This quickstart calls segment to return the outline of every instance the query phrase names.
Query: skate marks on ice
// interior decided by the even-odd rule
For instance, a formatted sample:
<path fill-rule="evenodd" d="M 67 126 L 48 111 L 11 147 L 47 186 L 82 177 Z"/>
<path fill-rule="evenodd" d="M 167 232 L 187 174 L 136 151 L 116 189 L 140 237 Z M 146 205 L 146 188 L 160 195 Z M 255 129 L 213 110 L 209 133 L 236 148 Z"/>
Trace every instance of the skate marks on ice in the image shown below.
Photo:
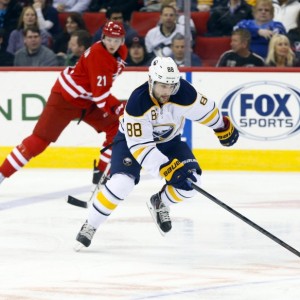
<path fill-rule="evenodd" d="M 91 175 L 89 170 L 34 170 L 28 168 L 2 184 L 0 190 L 0 205 L 14 203 L 8 208 L 0 210 L 0 299 L 10 300 L 21 299 L 39 300 L 144 299 L 240 299 L 300 299 L 300 262 L 297 257 L 207 199 L 200 195 L 188 202 L 172 207 L 170 213 L 173 223 L 173 230 L 164 237 L 160 236 L 145 204 L 146 200 L 159 189 L 161 183 L 147 178 L 140 183 L 129 197 L 97 232 L 90 247 L 76 254 L 72 248 L 77 234 L 87 215 L 87 210 L 69 205 L 64 201 L 64 196 L 71 193 L 81 198 L 88 197 Z M 205 172 L 203 178 L 203 188 L 294 247 L 299 250 L 300 244 L 299 234 L 300 228 L 299 173 L 265 173 Z M 28 204 L 22 205 L 22 200 Z"/>

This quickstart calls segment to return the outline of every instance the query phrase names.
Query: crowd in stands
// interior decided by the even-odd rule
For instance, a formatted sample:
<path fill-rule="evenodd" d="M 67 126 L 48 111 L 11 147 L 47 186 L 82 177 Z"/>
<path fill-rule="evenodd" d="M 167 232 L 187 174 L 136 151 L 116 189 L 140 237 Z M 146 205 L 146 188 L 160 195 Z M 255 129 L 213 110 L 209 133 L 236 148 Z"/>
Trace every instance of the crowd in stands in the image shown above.
<path fill-rule="evenodd" d="M 148 66 L 155 55 L 173 57 L 178 66 L 252 67 L 257 66 L 283 67 L 288 66 L 300 66 L 300 0 L 190 0 L 190 25 L 185 27 L 185 0 L 30 0 L 26 1 L 8 0 L 0 0 L 0 66 L 74 66 L 82 53 L 93 44 L 101 39 L 103 26 L 107 20 L 122 22 L 126 31 L 125 42 L 128 48 L 127 66 Z M 190 59 L 186 60 L 186 53 L 190 53 Z"/>

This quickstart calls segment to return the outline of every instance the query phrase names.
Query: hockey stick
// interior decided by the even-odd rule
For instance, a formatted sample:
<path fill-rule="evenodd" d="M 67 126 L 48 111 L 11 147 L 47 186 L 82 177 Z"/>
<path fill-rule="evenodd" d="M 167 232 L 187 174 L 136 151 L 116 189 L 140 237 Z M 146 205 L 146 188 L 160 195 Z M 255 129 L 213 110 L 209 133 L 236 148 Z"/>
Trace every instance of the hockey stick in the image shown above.
<path fill-rule="evenodd" d="M 189 184 L 190 182 L 192 188 L 217 204 L 237 217 L 243 221 L 271 239 L 280 245 L 285 248 L 299 257 L 300 257 L 300 252 L 275 236 L 255 223 L 227 205 L 216 198 L 198 186 L 193 183 L 194 182 L 189 179 L 188 178 Z"/>
<path fill-rule="evenodd" d="M 101 177 L 98 184 L 95 187 L 90 197 L 87 201 L 81 200 L 70 195 L 68 195 L 67 199 L 67 203 L 71 204 L 72 205 L 84 208 L 88 208 L 88 203 L 90 202 L 97 191 L 100 190 L 101 186 L 106 182 L 108 172 L 109 172 L 110 167 L 110 163 L 108 163 L 106 167 L 104 172 Z"/>

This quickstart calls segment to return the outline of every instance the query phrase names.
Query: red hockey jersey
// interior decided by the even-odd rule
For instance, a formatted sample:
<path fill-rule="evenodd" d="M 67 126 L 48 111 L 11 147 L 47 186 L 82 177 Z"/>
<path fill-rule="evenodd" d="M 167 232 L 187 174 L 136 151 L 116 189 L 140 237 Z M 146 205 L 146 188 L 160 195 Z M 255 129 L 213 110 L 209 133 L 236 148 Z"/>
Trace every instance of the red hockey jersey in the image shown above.
<path fill-rule="evenodd" d="M 99 107 L 110 113 L 112 107 L 120 104 L 116 98 L 110 93 L 113 81 L 124 70 L 124 62 L 127 56 L 128 51 L 126 46 L 122 45 L 119 49 L 116 57 L 111 54 L 104 48 L 103 44 L 99 41 L 86 50 L 84 54 L 80 58 L 77 64 L 73 67 L 68 67 L 61 72 L 51 91 L 61 93 L 64 99 L 82 108 L 86 108 L 90 106 L 92 101 Z"/>

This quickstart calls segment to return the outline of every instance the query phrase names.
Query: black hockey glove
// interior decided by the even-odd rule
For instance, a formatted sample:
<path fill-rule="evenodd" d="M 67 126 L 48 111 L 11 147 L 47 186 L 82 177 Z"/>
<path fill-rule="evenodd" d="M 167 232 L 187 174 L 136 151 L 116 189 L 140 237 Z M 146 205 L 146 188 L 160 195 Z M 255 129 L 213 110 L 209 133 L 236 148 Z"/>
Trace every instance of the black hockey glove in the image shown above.
<path fill-rule="evenodd" d="M 223 146 L 231 146 L 234 144 L 235 144 L 239 137 L 239 133 L 230 120 L 227 116 L 223 116 L 224 126 L 224 128 L 214 130 L 216 135 Z"/>
<path fill-rule="evenodd" d="M 196 182 L 196 178 L 193 174 L 191 170 L 190 170 L 181 162 L 177 159 L 173 159 L 173 160 L 161 165 L 160 168 L 160 175 L 165 178 L 168 185 L 171 185 L 176 188 L 186 190 L 191 190 L 193 189 L 188 182 L 187 179 L 188 178 L 195 182 Z"/>

